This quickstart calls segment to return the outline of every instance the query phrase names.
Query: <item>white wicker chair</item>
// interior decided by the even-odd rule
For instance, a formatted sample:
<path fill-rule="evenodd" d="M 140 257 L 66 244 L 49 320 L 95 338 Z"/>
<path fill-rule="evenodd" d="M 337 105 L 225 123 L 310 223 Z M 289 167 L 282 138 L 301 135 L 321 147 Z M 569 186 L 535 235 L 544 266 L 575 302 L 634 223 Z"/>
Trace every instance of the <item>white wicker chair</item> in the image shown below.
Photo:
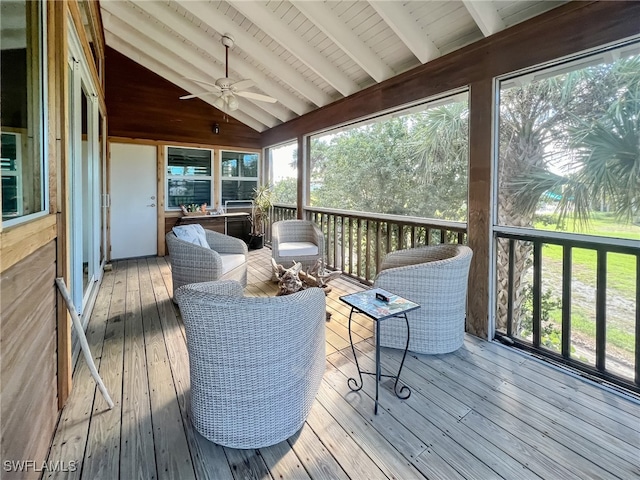
<path fill-rule="evenodd" d="M 303 268 L 310 268 L 314 266 L 317 260 L 324 258 L 324 237 L 321 231 L 313 222 L 306 220 L 284 220 L 273 223 L 272 228 L 272 256 L 277 264 L 282 264 L 285 268 L 289 268 L 294 260 L 303 264 Z"/>
<path fill-rule="evenodd" d="M 311 288 L 288 296 L 270 297 L 242 297 L 242 285 L 234 281 L 218 281 L 183 286 L 175 293 L 185 326 L 189 356 L 191 385 L 191 421 L 198 432 L 213 442 L 227 447 L 244 449 L 266 447 L 287 439 L 303 426 L 319 388 L 325 368 L 325 295 L 320 288 Z"/>
<path fill-rule="evenodd" d="M 385 257 L 374 283 L 374 287 L 379 287 L 408 299 L 421 305 L 421 308 L 407 314 L 411 331 L 409 349 L 415 353 L 436 354 L 452 352 L 461 347 L 464 341 L 468 276 L 472 254 L 471 249 L 467 246 L 452 244 L 443 244 L 391 252 Z M 380 323 L 380 346 L 404 349 L 406 344 L 406 326 L 404 320 L 392 318 Z"/>
<path fill-rule="evenodd" d="M 173 232 L 169 232 L 166 236 L 166 240 L 170 258 L 174 293 L 180 287 L 187 284 L 220 280 L 237 280 L 245 287 L 247 283 L 247 273 L 248 251 L 246 244 L 242 240 L 210 230 L 205 230 L 206 238 L 210 248 L 203 247 L 177 238 Z"/>

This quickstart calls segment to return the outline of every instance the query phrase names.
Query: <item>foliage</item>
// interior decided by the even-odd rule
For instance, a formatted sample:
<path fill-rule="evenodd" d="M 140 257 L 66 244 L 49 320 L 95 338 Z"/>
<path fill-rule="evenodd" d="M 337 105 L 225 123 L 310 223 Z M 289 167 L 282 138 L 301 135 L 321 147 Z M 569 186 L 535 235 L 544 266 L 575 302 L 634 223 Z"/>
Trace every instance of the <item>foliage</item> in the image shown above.
<path fill-rule="evenodd" d="M 311 203 L 315 206 L 370 212 L 459 220 L 466 220 L 468 145 L 468 108 L 466 102 L 458 102 L 353 128 L 339 133 L 313 139 L 311 147 Z"/>
<path fill-rule="evenodd" d="M 264 234 L 264 223 L 268 220 L 271 207 L 272 207 L 272 191 L 269 185 L 261 185 L 254 189 L 254 193 L 252 209 L 250 218 L 251 222 L 251 235 L 256 236 L 260 236 Z"/>
<path fill-rule="evenodd" d="M 541 328 L 541 344 L 552 350 L 561 351 L 561 329 L 553 322 L 552 313 L 556 312 L 563 306 L 560 298 L 553 295 L 552 291 L 549 289 L 541 295 L 541 308 L 540 312 Z M 522 332 L 519 334 L 524 337 L 531 335 L 533 327 L 533 285 L 525 285 L 523 293 L 524 300 L 522 311 Z"/>
<path fill-rule="evenodd" d="M 285 178 L 273 184 L 273 203 L 293 204 L 297 204 L 297 178 L 289 177 L 291 178 Z"/>

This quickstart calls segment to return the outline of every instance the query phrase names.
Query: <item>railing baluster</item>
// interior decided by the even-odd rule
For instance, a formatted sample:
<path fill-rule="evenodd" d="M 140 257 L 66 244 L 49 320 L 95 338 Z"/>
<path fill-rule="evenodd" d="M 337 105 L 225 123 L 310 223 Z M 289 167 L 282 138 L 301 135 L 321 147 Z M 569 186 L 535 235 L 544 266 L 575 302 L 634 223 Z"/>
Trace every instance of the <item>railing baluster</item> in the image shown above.
<path fill-rule="evenodd" d="M 427 246 L 431 244 L 431 228 L 427 227 L 426 230 L 425 238 L 426 242 L 425 245 L 427 245 Z"/>
<path fill-rule="evenodd" d="M 346 217 L 342 215 L 341 216 L 341 223 L 340 221 L 341 229 L 341 236 L 340 243 L 341 253 L 341 257 L 339 269 L 343 271 L 345 271 L 345 240 L 346 242 L 345 233 L 345 221 Z"/>
<path fill-rule="evenodd" d="M 405 237 L 404 225 L 400 224 L 398 228 L 399 232 L 398 233 L 398 250 L 400 250 L 404 248 L 404 235 Z"/>
<path fill-rule="evenodd" d="M 353 217 L 349 217 L 349 272 L 352 276 L 353 274 Z"/>
<path fill-rule="evenodd" d="M 376 275 L 380 270 L 380 265 L 382 256 L 381 255 L 382 242 L 381 235 L 381 222 L 377 221 L 376 224 L 376 252 L 375 256 L 376 264 Z"/>
<path fill-rule="evenodd" d="M 533 338 L 533 344 L 535 348 L 540 348 L 541 332 L 541 299 L 542 295 L 541 288 L 541 277 L 542 271 L 541 258 L 542 244 L 538 241 L 534 241 L 533 257 Z"/>
<path fill-rule="evenodd" d="M 561 354 L 566 359 L 570 358 L 571 348 L 571 299 L 572 293 L 571 289 L 572 267 L 572 250 L 571 246 L 565 245 L 563 248 L 563 260 L 562 283 L 562 325 Z"/>
<path fill-rule="evenodd" d="M 370 224 L 369 220 L 365 220 L 365 230 L 366 228 L 365 235 L 366 248 L 365 261 L 365 278 L 370 281 L 370 256 L 371 252 L 370 247 L 370 241 L 369 230 Z"/>
<path fill-rule="evenodd" d="M 331 258 L 332 250 L 332 244 L 331 246 L 332 238 L 332 225 L 331 218 L 332 216 L 328 214 L 327 219 L 326 225 L 327 224 L 326 240 L 325 244 L 327 252 L 327 260 L 330 265 L 333 265 L 333 262 Z"/>
<path fill-rule="evenodd" d="M 446 230 L 443 228 L 441 228 L 440 231 L 440 243 L 446 243 Z"/>
<path fill-rule="evenodd" d="M 604 372 L 606 365 L 606 290 L 607 280 L 606 276 L 607 264 L 607 255 L 606 251 L 598 248 L 597 252 L 596 305 L 596 367 L 599 371 Z"/>
<path fill-rule="evenodd" d="M 360 278 L 362 278 L 362 246 L 361 242 L 362 238 L 361 229 L 361 220 L 359 217 L 356 224 L 357 226 L 357 266 L 356 275 Z"/>
<path fill-rule="evenodd" d="M 333 268 L 338 269 L 338 215 L 334 215 L 333 218 Z"/>
<path fill-rule="evenodd" d="M 387 228 L 386 249 L 386 253 L 388 253 L 392 251 L 392 232 L 393 226 L 390 221 L 389 223 L 388 221 L 386 222 Z"/>
<path fill-rule="evenodd" d="M 515 244 L 515 240 L 509 239 L 508 271 L 507 312 L 507 335 L 511 338 L 513 335 L 513 328 L 514 288 Z"/>

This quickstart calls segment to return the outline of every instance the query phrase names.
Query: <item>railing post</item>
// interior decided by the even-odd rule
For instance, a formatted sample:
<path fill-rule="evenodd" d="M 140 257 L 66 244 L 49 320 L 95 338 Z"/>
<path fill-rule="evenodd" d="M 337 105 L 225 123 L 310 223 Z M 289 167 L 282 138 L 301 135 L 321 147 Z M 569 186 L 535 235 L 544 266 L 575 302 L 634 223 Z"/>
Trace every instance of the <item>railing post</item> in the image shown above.
<path fill-rule="evenodd" d="M 562 284 L 562 326 L 561 353 L 564 358 L 569 359 L 571 350 L 571 302 L 572 254 L 572 250 L 571 246 L 565 245 L 563 248 L 563 261 Z"/>
<path fill-rule="evenodd" d="M 541 332 L 541 304 L 542 290 L 541 280 L 542 272 L 541 257 L 542 243 L 539 241 L 534 241 L 533 258 L 533 329 L 533 344 L 535 348 L 540 348 Z"/>
<path fill-rule="evenodd" d="M 596 303 L 596 368 L 601 372 L 605 372 L 606 356 L 606 289 L 607 281 L 606 277 L 607 263 L 607 255 L 606 251 L 602 249 L 597 249 L 597 256 Z"/>

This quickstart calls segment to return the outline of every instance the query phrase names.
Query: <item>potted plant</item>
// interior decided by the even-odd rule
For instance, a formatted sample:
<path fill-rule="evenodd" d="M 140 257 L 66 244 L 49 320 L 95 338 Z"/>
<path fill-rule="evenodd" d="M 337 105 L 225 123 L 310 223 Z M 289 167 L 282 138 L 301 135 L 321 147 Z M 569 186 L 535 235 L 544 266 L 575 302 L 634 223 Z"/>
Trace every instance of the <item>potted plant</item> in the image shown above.
<path fill-rule="evenodd" d="M 271 207 L 272 207 L 272 191 L 269 185 L 262 185 L 254 189 L 254 194 L 252 208 L 250 217 L 251 225 L 251 233 L 249 243 L 249 249 L 261 249 L 264 245 L 264 227 L 265 223 L 268 219 Z"/>

